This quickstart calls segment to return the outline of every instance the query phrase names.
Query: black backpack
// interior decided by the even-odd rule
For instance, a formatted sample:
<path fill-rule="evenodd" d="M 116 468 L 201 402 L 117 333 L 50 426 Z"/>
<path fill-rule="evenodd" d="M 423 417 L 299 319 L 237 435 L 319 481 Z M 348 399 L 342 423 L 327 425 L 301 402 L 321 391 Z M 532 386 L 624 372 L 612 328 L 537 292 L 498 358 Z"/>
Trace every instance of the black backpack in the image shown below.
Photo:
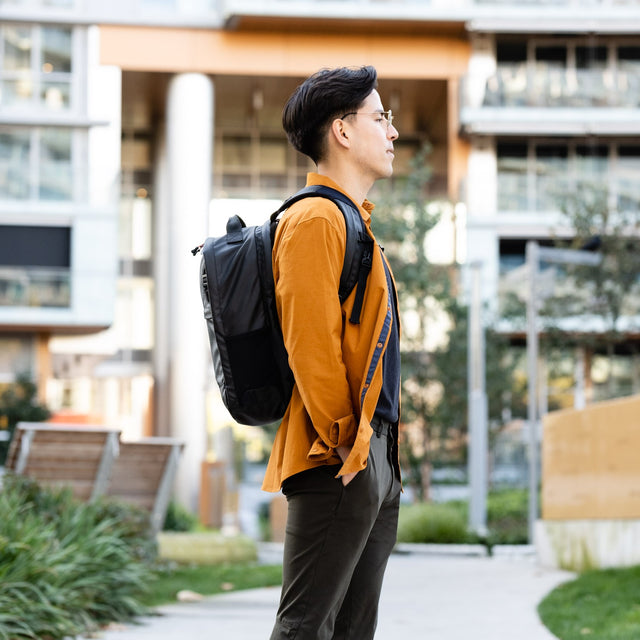
<path fill-rule="evenodd" d="M 200 286 L 216 379 L 225 405 L 234 419 L 241 424 L 260 426 L 282 419 L 291 397 L 293 380 L 277 314 L 271 257 L 274 235 L 280 213 L 299 200 L 309 197 L 322 197 L 332 200 L 343 213 L 346 225 L 346 249 L 338 294 L 341 304 L 357 284 L 356 296 L 350 322 L 358 324 L 373 253 L 373 244 L 356 205 L 342 193 L 325 186 L 311 186 L 303 189 L 289 198 L 260 226 L 247 227 L 238 215 L 228 219 L 226 236 L 207 239 L 203 245 L 193 250 L 194 256 L 201 250 Z"/>

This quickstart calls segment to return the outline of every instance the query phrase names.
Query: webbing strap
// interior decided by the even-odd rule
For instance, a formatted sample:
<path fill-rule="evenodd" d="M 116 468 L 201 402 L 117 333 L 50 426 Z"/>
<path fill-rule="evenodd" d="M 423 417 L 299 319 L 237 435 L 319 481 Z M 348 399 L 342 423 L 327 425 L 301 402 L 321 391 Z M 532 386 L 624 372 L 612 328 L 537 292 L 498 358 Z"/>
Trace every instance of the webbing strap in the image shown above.
<path fill-rule="evenodd" d="M 372 264 L 372 256 L 371 247 L 367 247 L 363 253 L 359 268 L 357 285 L 355 298 L 349 322 L 353 324 L 360 324 L 360 318 L 368 276 L 371 270 Z"/>

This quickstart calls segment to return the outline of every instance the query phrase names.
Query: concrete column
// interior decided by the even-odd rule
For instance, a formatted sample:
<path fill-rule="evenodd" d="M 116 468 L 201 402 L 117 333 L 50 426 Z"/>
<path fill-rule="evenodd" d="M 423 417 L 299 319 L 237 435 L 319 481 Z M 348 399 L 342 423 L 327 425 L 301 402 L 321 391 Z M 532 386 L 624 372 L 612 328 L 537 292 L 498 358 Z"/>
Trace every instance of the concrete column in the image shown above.
<path fill-rule="evenodd" d="M 176 485 L 176 498 L 188 508 L 197 510 L 201 462 L 206 454 L 206 424 L 205 401 L 208 348 L 198 281 L 199 259 L 191 256 L 190 249 L 205 240 L 208 224 L 208 211 L 211 194 L 211 182 L 213 131 L 213 83 L 206 75 L 185 72 L 172 78 L 168 88 L 166 125 L 168 226 L 166 283 L 155 281 L 158 287 L 168 286 L 167 307 L 157 312 L 166 314 L 168 334 L 167 356 L 168 360 L 169 429 L 172 436 L 181 438 L 186 444 L 179 468 Z"/>
<path fill-rule="evenodd" d="M 162 123 L 157 132 L 155 143 L 153 203 L 153 253 L 154 305 L 154 326 L 153 367 L 154 377 L 153 400 L 153 434 L 162 437 L 171 437 L 170 400 L 170 355 L 169 351 L 171 294 L 170 287 L 170 229 L 171 217 L 169 193 L 169 176 L 166 140 L 166 126 Z"/>

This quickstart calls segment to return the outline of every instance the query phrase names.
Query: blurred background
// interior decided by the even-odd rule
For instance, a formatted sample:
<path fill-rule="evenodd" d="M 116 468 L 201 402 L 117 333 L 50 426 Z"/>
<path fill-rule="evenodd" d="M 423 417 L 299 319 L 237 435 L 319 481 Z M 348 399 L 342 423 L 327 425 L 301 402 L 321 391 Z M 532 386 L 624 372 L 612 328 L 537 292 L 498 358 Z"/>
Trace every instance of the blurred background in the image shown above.
<path fill-rule="evenodd" d="M 403 464 L 407 501 L 468 498 L 469 310 L 474 298 L 486 342 L 486 369 L 488 480 L 492 487 L 527 487 L 529 441 L 525 308 L 527 300 L 526 244 L 597 249 L 604 257 L 598 270 L 541 263 L 537 286 L 541 346 L 537 368 L 537 415 L 640 392 L 640 332 L 638 323 L 640 164 L 640 8 L 638 0 L 125 0 L 0 0 L 0 443 L 3 455 L 17 419 L 117 426 L 127 438 L 173 435 L 186 443 L 176 482 L 176 500 L 212 527 L 235 527 L 259 537 L 259 515 L 271 498 L 258 490 L 275 429 L 236 426 L 222 407 L 213 375 L 198 286 L 199 259 L 189 253 L 209 235 L 220 235 L 229 216 L 238 212 L 249 223 L 259 222 L 302 185 L 312 164 L 289 146 L 280 124 L 282 107 L 296 85 L 321 67 L 374 64 L 384 106 L 394 111 L 398 131 L 394 177 L 370 195 L 378 205 L 373 228 L 392 261 L 398 282 L 403 318 Z"/>

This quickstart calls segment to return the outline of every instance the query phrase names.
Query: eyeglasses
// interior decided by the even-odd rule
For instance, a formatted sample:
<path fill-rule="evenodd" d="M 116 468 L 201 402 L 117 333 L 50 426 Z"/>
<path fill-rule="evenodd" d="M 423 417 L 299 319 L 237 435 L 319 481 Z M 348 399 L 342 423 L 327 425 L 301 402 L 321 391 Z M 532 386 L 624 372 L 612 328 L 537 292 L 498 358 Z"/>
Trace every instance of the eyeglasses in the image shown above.
<path fill-rule="evenodd" d="M 358 112 L 350 112 L 345 114 L 341 116 L 341 120 L 351 115 L 375 115 L 380 116 L 380 121 L 384 120 L 388 129 L 392 125 L 394 117 L 392 113 L 392 109 L 387 111 L 380 111 L 368 113 Z"/>

